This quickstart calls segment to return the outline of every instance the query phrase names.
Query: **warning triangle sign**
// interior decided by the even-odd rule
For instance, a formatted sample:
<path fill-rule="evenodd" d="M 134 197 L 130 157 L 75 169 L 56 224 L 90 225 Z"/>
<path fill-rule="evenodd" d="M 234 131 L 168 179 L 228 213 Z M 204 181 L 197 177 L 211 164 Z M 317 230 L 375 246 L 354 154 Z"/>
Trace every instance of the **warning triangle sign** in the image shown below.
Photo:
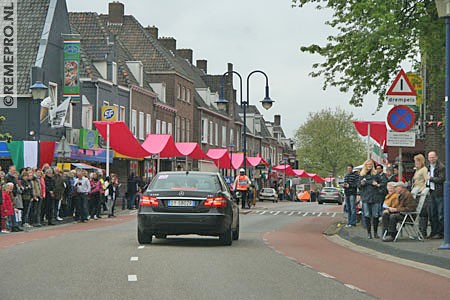
<path fill-rule="evenodd" d="M 403 69 L 401 69 L 399 73 L 397 75 L 389 89 L 386 94 L 388 96 L 417 96 L 417 94 L 414 88 Z"/>

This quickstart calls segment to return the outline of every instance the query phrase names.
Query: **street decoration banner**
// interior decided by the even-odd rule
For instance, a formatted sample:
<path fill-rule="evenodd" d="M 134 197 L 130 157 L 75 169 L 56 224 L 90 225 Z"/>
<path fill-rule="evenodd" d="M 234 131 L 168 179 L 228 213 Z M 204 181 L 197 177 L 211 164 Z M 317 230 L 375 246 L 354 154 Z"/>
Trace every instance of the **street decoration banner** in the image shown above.
<path fill-rule="evenodd" d="M 80 131 L 80 141 L 79 146 L 81 149 L 85 149 L 94 150 L 98 149 L 98 142 L 99 138 L 98 131 L 94 130 L 84 129 L 86 128 L 81 128 Z"/>
<path fill-rule="evenodd" d="M 51 127 L 54 128 L 60 128 L 64 127 L 64 125 L 68 111 L 69 106 L 71 101 L 71 97 L 69 97 L 56 108 L 55 109 L 50 111 L 50 119 Z"/>
<path fill-rule="evenodd" d="M 70 37 L 66 37 L 64 41 L 64 84 L 63 91 L 64 97 L 71 97 L 73 101 L 80 101 L 80 83 L 79 79 L 80 57 L 80 36 L 72 36 Z"/>

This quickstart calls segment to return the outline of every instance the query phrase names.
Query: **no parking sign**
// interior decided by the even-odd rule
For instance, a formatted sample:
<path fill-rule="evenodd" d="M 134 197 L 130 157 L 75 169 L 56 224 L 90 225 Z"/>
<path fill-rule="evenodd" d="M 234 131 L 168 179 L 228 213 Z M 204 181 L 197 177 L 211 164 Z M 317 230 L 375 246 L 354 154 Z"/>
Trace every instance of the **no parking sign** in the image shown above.
<path fill-rule="evenodd" d="M 415 114 L 413 110 L 407 106 L 403 105 L 394 106 L 389 112 L 387 119 L 388 123 L 392 130 L 399 132 L 404 132 L 410 130 L 414 126 L 415 122 Z"/>

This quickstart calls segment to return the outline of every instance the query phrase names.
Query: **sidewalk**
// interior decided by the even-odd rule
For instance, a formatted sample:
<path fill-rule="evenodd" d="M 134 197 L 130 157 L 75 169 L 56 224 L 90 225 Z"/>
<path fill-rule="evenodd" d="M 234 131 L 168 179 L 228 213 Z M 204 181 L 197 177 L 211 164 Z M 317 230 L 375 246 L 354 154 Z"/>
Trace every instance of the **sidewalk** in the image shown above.
<path fill-rule="evenodd" d="M 398 239 L 397 242 L 384 242 L 380 239 L 367 239 L 367 231 L 359 222 L 356 227 L 346 228 L 343 226 L 347 223 L 345 218 L 340 224 L 339 236 L 357 245 L 368 248 L 383 253 L 409 260 L 431 265 L 450 270 L 450 250 L 437 250 L 437 248 L 443 244 L 443 240 L 423 240 L 425 241 L 412 240 L 405 234 Z"/>

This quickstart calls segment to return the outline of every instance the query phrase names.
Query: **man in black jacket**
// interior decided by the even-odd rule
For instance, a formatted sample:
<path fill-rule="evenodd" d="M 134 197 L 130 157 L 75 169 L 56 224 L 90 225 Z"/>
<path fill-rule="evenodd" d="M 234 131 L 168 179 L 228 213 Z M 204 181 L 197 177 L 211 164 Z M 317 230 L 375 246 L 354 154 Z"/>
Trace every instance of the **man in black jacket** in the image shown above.
<path fill-rule="evenodd" d="M 348 215 L 348 221 L 346 227 L 356 226 L 357 217 L 356 216 L 356 204 L 357 188 L 359 179 L 359 175 L 353 171 L 353 165 L 349 164 L 347 167 L 347 173 L 344 178 L 344 186 L 343 184 L 345 195 L 345 203 Z"/>
<path fill-rule="evenodd" d="M 429 214 L 431 225 L 431 232 L 428 238 L 437 239 L 443 238 L 444 221 L 443 204 L 443 186 L 445 179 L 445 168 L 443 164 L 438 161 L 438 157 L 435 151 L 430 151 L 428 154 L 428 159 L 429 163 L 428 168 L 427 186 L 429 186 L 430 190 L 429 210 Z"/>

